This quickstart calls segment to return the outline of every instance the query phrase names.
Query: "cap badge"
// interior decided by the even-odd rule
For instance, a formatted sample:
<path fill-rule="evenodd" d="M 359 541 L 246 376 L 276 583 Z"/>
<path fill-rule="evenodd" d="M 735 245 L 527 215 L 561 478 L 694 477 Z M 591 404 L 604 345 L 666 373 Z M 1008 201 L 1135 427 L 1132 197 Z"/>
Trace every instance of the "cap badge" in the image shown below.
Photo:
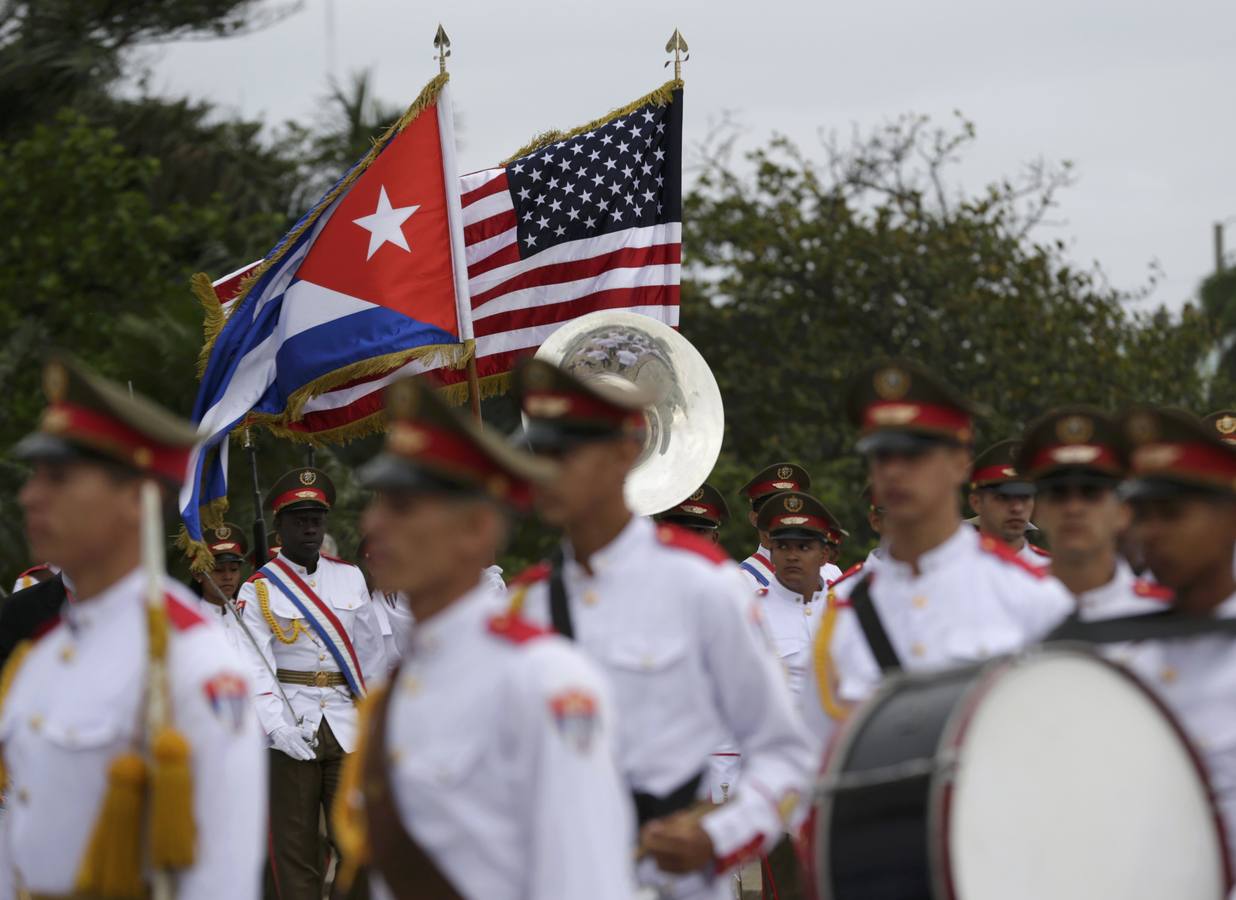
<path fill-rule="evenodd" d="M 693 504 L 685 503 L 680 506 L 681 511 L 691 514 L 703 516 L 707 514 L 708 510 L 706 507 Z"/>
<path fill-rule="evenodd" d="M 874 377 L 874 389 L 880 398 L 886 400 L 899 400 L 906 395 L 910 387 L 910 377 L 908 373 L 901 369 L 894 367 L 878 370 Z"/>
<path fill-rule="evenodd" d="M 1140 444 L 1149 443 L 1157 437 L 1158 430 L 1155 418 L 1150 412 L 1142 411 L 1133 414 L 1126 423 L 1126 432 L 1130 440 Z"/>
<path fill-rule="evenodd" d="M 226 541 L 231 537 L 231 529 L 226 526 L 219 526 L 215 532 L 216 536 L 219 540 Z"/>
<path fill-rule="evenodd" d="M 1081 415 L 1071 415 L 1061 419 L 1057 424 L 1056 429 L 1057 437 L 1066 444 L 1082 444 L 1089 440 L 1094 432 L 1093 420 Z"/>
<path fill-rule="evenodd" d="M 704 492 L 703 488 L 699 489 L 687 499 L 693 501 L 699 501 L 703 499 Z"/>
<path fill-rule="evenodd" d="M 63 408 L 51 407 L 47 409 L 42 418 L 41 427 L 44 431 L 55 434 L 67 431 L 70 425 L 70 415 Z"/>
<path fill-rule="evenodd" d="M 392 431 L 388 439 L 391 449 L 398 453 L 406 455 L 412 455 L 422 451 L 429 442 L 423 430 L 406 423 L 398 423 Z"/>
<path fill-rule="evenodd" d="M 133 460 L 136 465 L 141 468 L 147 468 L 153 463 L 153 453 L 148 447 L 138 447 L 133 452 Z"/>
<path fill-rule="evenodd" d="M 1005 467 L 1001 469 L 1001 475 L 1004 477 L 1012 478 L 1017 476 L 1017 472 L 1014 468 L 1010 467 Z"/>
<path fill-rule="evenodd" d="M 781 516 L 778 521 L 778 525 L 786 525 L 793 526 L 806 524 L 810 519 L 806 516 Z"/>
<path fill-rule="evenodd" d="M 1231 435 L 1236 431 L 1236 417 L 1229 415 L 1224 415 L 1215 421 L 1215 426 L 1219 433 L 1226 436 Z"/>
<path fill-rule="evenodd" d="M 791 496 L 784 499 L 783 505 L 784 509 L 792 513 L 800 511 L 803 507 L 803 502 L 801 498 Z"/>
<path fill-rule="evenodd" d="M 318 499 L 319 495 L 314 491 L 304 490 L 295 492 L 295 497 L 299 499 Z"/>
<path fill-rule="evenodd" d="M 1137 449 L 1133 455 L 1133 461 L 1136 468 L 1142 470 L 1155 470 L 1167 468 L 1180 457 L 1181 451 L 1178 446 L 1167 444 L 1151 444 Z"/>
<path fill-rule="evenodd" d="M 310 470 L 300 472 L 299 479 L 302 484 L 308 486 L 313 485 L 316 481 L 317 477 L 316 473 Z"/>
<path fill-rule="evenodd" d="M 1095 461 L 1102 453 L 1101 448 L 1093 445 L 1074 445 L 1054 448 L 1050 453 L 1051 460 L 1066 465 L 1083 465 Z"/>
<path fill-rule="evenodd" d="M 920 406 L 913 404 L 903 404 L 892 403 L 876 406 L 869 411 L 869 417 L 876 426 L 897 426 L 909 424 L 917 419 L 920 413 Z"/>
<path fill-rule="evenodd" d="M 67 390 L 68 380 L 68 375 L 64 366 L 58 362 L 53 362 L 45 367 L 43 381 L 45 393 L 51 402 L 56 403 L 62 401 Z"/>
<path fill-rule="evenodd" d="M 558 418 L 562 416 L 569 410 L 570 400 L 566 397 L 554 395 L 541 395 L 527 396 L 524 401 L 524 407 L 527 414 L 531 416 L 543 418 Z"/>
<path fill-rule="evenodd" d="M 793 474 L 793 469 L 789 466 L 781 466 L 777 472 L 777 477 L 783 480 L 790 479 Z"/>

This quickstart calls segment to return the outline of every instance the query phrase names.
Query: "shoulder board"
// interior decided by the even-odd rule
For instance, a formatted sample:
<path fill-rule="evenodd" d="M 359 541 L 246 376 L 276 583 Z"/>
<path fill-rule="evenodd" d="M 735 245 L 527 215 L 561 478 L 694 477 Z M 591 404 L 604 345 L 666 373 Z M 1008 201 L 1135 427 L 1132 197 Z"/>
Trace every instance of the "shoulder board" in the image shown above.
<path fill-rule="evenodd" d="M 264 574 L 259 571 L 255 571 L 249 578 L 247 578 L 245 583 L 253 583 L 259 580 L 267 580 L 264 575 Z"/>
<path fill-rule="evenodd" d="M 1133 591 L 1137 596 L 1169 603 L 1174 599 L 1174 591 L 1166 586 L 1139 578 L 1134 580 Z"/>
<path fill-rule="evenodd" d="M 553 633 L 529 622 L 516 614 L 507 613 L 494 616 L 487 621 L 487 628 L 490 633 L 509 642 L 517 644 L 523 644 L 536 639 L 547 636 Z"/>
<path fill-rule="evenodd" d="M 323 554 L 319 554 L 321 558 L 336 563 L 352 567 L 358 567 L 356 563 L 340 558 Z"/>
<path fill-rule="evenodd" d="M 50 571 L 50 566 L 46 564 L 37 564 L 20 573 L 17 577 L 18 580 L 28 576 L 32 576 L 36 573 L 46 571 Z"/>
<path fill-rule="evenodd" d="M 552 571 L 549 561 L 541 561 L 525 569 L 510 579 L 507 583 L 508 588 L 514 588 L 524 586 L 528 586 L 547 579 Z"/>
<path fill-rule="evenodd" d="M 829 583 L 828 587 L 834 587 L 850 578 L 852 576 L 862 571 L 864 567 L 864 563 L 860 561 L 845 571 L 840 576 Z"/>
<path fill-rule="evenodd" d="M 201 624 L 206 621 L 199 612 L 191 608 L 185 603 L 168 592 L 164 598 L 169 623 L 174 631 L 186 631 Z"/>
<path fill-rule="evenodd" d="M 669 524 L 659 524 L 656 528 L 656 539 L 663 545 L 691 552 L 703 557 L 714 563 L 719 564 L 730 561 L 729 555 L 717 544 L 685 529 Z"/>
<path fill-rule="evenodd" d="M 1047 558 L 1051 558 L 1052 554 L 1047 550 L 1036 545 L 1032 544 L 1027 541 L 1027 545 L 1034 554 Z"/>
<path fill-rule="evenodd" d="M 1046 571 L 1030 564 L 1018 556 L 1016 552 L 1003 543 L 989 536 L 984 535 L 980 538 L 979 545 L 980 550 L 998 558 L 1003 561 L 1013 565 L 1040 580 L 1047 577 Z"/>

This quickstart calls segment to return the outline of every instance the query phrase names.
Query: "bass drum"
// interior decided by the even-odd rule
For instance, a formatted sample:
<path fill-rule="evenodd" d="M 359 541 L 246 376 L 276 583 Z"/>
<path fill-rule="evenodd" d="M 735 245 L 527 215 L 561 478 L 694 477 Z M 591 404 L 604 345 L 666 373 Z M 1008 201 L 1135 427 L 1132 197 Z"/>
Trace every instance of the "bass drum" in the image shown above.
<path fill-rule="evenodd" d="M 1166 708 L 1128 672 L 1088 652 L 1066 648 L 1040 650 L 966 669 L 894 676 L 846 721 L 827 760 L 815 810 L 814 859 L 818 900 L 1222 900 L 1232 884 L 1222 825 L 1199 758 Z"/>

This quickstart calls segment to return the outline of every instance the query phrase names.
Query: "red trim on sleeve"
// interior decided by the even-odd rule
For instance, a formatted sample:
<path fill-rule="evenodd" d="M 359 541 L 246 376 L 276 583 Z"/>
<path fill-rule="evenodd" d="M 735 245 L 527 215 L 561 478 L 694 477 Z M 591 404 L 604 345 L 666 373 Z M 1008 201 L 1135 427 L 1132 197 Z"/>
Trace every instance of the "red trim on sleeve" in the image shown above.
<path fill-rule="evenodd" d="M 1047 577 L 1046 571 L 1035 566 L 1022 559 L 1017 553 L 1001 541 L 986 535 L 980 536 L 979 549 L 1017 567 L 1039 579 Z"/>
<path fill-rule="evenodd" d="M 551 570 L 550 564 L 546 561 L 542 561 L 531 566 L 516 575 L 507 582 L 508 587 L 517 587 L 528 586 L 547 579 Z"/>
<path fill-rule="evenodd" d="M 1174 591 L 1167 586 L 1141 579 L 1135 579 L 1133 586 L 1134 592 L 1137 596 L 1149 599 L 1158 600 L 1170 604 L 1174 599 Z"/>
<path fill-rule="evenodd" d="M 489 619 L 487 625 L 489 632 L 494 635 L 515 644 L 522 644 L 551 634 L 551 632 L 541 628 L 514 614 L 500 614 Z"/>
<path fill-rule="evenodd" d="M 690 531 L 668 523 L 661 523 L 656 526 L 656 539 L 663 545 L 691 552 L 703 557 L 714 563 L 719 564 L 731 561 L 729 555 L 718 545 Z"/>

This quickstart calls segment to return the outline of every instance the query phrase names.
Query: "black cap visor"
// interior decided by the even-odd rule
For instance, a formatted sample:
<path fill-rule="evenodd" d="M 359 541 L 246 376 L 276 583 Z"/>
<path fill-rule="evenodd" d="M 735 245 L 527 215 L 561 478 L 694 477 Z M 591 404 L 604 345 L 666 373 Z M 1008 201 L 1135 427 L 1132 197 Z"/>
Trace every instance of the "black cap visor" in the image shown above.
<path fill-rule="evenodd" d="M 1007 498 L 1020 497 L 1033 497 L 1037 491 L 1034 483 L 1022 481 L 1010 481 L 980 486 L 976 490 L 983 491 L 989 491 Z"/>
<path fill-rule="evenodd" d="M 1120 486 L 1119 494 L 1122 499 L 1132 502 L 1187 498 L 1191 497 L 1236 498 L 1236 490 L 1222 485 L 1161 477 L 1143 477 L 1127 480 Z"/>
<path fill-rule="evenodd" d="M 363 487 L 373 490 L 420 494 L 468 496 L 488 496 L 480 486 L 458 479 L 451 478 L 398 456 L 383 453 L 365 464 L 357 471 L 359 481 Z"/>
<path fill-rule="evenodd" d="M 811 540 L 818 541 L 822 544 L 828 544 L 829 542 L 826 535 L 818 531 L 803 528 L 794 526 L 772 530 L 768 535 L 775 540 L 781 539 L 788 540 Z"/>
<path fill-rule="evenodd" d="M 629 436 L 622 429 L 604 425 L 591 425 L 580 423 L 568 423 L 542 419 L 529 419 L 521 430 L 517 431 L 512 437 L 513 443 L 527 447 L 532 453 L 551 453 L 568 451 L 574 447 L 601 441 L 616 440 Z"/>
<path fill-rule="evenodd" d="M 892 429 L 881 429 L 863 436 L 857 441 L 856 448 L 861 455 L 888 454 L 918 455 L 940 446 L 958 447 L 963 446 L 960 442 L 946 435 L 938 433 Z"/>

